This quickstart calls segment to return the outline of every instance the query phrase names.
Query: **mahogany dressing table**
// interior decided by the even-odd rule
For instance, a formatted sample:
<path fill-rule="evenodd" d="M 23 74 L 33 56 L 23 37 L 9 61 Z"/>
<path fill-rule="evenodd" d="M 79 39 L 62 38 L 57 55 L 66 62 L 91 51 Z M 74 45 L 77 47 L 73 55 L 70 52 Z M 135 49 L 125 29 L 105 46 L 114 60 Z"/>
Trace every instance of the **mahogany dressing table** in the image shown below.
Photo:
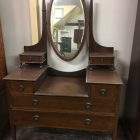
<path fill-rule="evenodd" d="M 62 59 L 66 61 L 70 61 L 74 59 L 80 52 L 83 46 L 86 36 L 88 26 L 86 10 L 86 5 L 84 0 L 79 0 L 83 8 L 84 22 L 84 29 L 81 44 L 78 50 L 70 57 L 66 52 L 64 57 L 59 51 L 59 46 L 55 46 L 57 40 L 52 38 L 51 33 L 50 27 L 52 27 L 50 19 L 55 0 L 51 0 L 48 7 L 47 18 L 47 26 L 46 23 L 46 15 L 45 0 L 43 0 L 42 10 L 43 28 L 42 37 L 40 41 L 36 45 L 24 47 L 24 53 L 20 54 L 21 67 L 17 69 L 4 78 L 6 82 L 8 93 L 8 97 L 10 120 L 12 134 L 13 140 L 16 140 L 16 131 L 15 127 L 19 125 L 61 128 L 74 129 L 81 130 L 100 131 L 113 132 L 112 140 L 116 140 L 118 119 L 119 104 L 120 98 L 120 93 L 122 82 L 117 73 L 114 66 L 114 61 L 113 48 L 109 48 L 101 46 L 94 41 L 92 30 L 92 20 L 90 20 L 89 27 L 90 28 L 89 35 L 89 63 L 87 68 L 78 71 L 72 72 L 65 72 L 56 70 L 52 68 L 47 65 L 47 53 L 46 45 L 47 33 L 52 46 L 57 55 Z M 93 4 L 91 0 L 90 7 L 90 17 L 92 17 Z M 73 7 L 76 13 L 79 9 L 77 7 Z M 61 24 L 55 23 L 55 28 L 60 26 Z M 83 24 L 79 27 L 82 28 Z"/>

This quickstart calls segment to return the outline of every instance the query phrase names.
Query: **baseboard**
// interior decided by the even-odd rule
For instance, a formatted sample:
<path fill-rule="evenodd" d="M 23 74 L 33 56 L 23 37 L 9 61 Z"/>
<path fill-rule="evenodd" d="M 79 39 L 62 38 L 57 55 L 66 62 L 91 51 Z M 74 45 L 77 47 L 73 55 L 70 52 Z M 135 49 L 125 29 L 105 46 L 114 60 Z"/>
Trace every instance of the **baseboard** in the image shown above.
<path fill-rule="evenodd" d="M 121 121 L 118 121 L 122 123 L 120 123 L 121 125 L 127 140 L 133 140 L 130 133 L 128 129 L 124 118 L 120 118 L 119 120 Z"/>

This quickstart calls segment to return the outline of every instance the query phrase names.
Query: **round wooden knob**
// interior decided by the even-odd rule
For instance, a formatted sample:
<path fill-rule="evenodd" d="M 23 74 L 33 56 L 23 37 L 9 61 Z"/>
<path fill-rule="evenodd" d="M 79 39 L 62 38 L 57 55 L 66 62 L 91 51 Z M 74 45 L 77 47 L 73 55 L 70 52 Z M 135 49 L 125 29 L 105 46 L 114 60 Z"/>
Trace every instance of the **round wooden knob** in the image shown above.
<path fill-rule="evenodd" d="M 32 57 L 29 57 L 30 62 L 32 59 Z"/>
<path fill-rule="evenodd" d="M 20 85 L 19 88 L 20 91 L 23 91 L 24 90 L 24 86 L 22 85 Z"/>
<path fill-rule="evenodd" d="M 101 95 L 105 95 L 106 94 L 106 90 L 105 89 L 101 89 L 100 92 Z"/>
<path fill-rule="evenodd" d="M 102 59 L 100 59 L 100 62 L 103 63 L 105 61 Z"/>
<path fill-rule="evenodd" d="M 34 118 L 35 121 L 38 121 L 39 120 L 39 116 L 37 115 L 35 115 Z"/>
<path fill-rule="evenodd" d="M 34 105 L 38 105 L 38 100 L 34 99 L 33 102 Z"/>
<path fill-rule="evenodd" d="M 89 103 L 86 103 L 86 108 L 89 108 L 87 109 L 91 108 L 91 103 L 87 102 Z"/>
<path fill-rule="evenodd" d="M 86 119 L 86 124 L 90 124 L 91 122 L 91 120 L 90 119 Z"/>

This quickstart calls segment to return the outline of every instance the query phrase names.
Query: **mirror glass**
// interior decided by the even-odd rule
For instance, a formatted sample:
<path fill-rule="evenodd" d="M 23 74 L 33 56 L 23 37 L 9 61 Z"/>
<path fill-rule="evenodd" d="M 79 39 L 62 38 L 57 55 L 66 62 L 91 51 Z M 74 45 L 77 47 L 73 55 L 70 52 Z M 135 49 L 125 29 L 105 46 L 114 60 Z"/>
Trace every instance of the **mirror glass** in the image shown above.
<path fill-rule="evenodd" d="M 85 18 L 82 0 L 53 0 L 50 16 L 50 30 L 52 38 L 53 46 L 53 47 L 57 52 L 57 54 L 66 59 L 72 58 L 78 51 L 81 47 L 81 45 L 83 38 L 85 26 Z"/>

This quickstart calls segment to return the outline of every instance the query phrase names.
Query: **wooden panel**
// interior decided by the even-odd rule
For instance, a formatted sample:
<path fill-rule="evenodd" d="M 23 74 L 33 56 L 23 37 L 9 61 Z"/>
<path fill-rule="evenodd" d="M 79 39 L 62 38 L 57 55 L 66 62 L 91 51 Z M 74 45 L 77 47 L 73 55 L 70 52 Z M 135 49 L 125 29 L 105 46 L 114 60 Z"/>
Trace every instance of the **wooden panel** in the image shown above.
<path fill-rule="evenodd" d="M 4 119 L 6 120 L 4 120 L 2 125 L 0 127 L 0 137 L 2 137 L 4 133 L 5 133 L 9 126 L 9 117 L 7 116 L 8 117 Z"/>
<path fill-rule="evenodd" d="M 7 93 L 5 87 L 6 87 L 5 84 L 4 80 L 2 78 L 7 75 L 6 62 L 5 57 L 4 46 L 2 34 L 1 22 L 0 25 L 0 138 L 4 133 L 7 128 L 8 128 L 9 122 L 8 108 L 7 101 L 7 95 L 6 97 Z"/>
<path fill-rule="evenodd" d="M 23 96 L 21 95 L 11 96 L 12 107 L 15 108 L 29 109 L 44 110 L 55 110 L 59 111 L 59 110 L 63 111 L 74 112 L 85 112 L 86 114 L 89 113 L 112 113 L 112 115 L 114 115 L 115 109 L 115 100 L 105 101 L 101 99 L 100 100 L 98 99 L 94 100 L 89 98 L 79 98 L 61 97 L 41 96 L 35 96 L 25 95 Z"/>
<path fill-rule="evenodd" d="M 116 94 L 118 94 L 118 86 L 114 85 L 91 85 L 91 89 L 90 96 L 93 98 L 97 98 L 98 96 L 101 100 L 101 98 L 104 99 L 112 98 L 116 98 Z"/>
<path fill-rule="evenodd" d="M 4 91 L 5 85 L 4 80 L 1 79 L 5 76 L 6 76 L 7 72 L 6 67 L 5 55 L 4 51 L 4 47 L 2 35 L 1 22 L 0 24 L 0 93 L 3 89 Z"/>
<path fill-rule="evenodd" d="M 106 57 L 114 58 L 115 57 L 113 53 L 97 53 L 93 52 L 95 53 L 89 53 L 89 57 L 100 57 L 98 58 L 103 57 L 105 58 Z"/>
<path fill-rule="evenodd" d="M 6 89 L 1 92 L 0 93 L 0 127 L 4 122 L 7 117 L 8 119 L 8 107 L 7 98 L 7 94 Z"/>
<path fill-rule="evenodd" d="M 67 128 L 71 129 L 71 128 L 75 129 L 90 130 L 111 131 L 113 131 L 113 127 L 114 117 L 102 116 L 96 116 L 88 114 L 76 114 L 66 113 L 48 112 L 28 111 L 23 111 L 13 110 L 14 124 L 17 125 L 22 125 L 39 126 L 56 127 L 63 128 Z M 86 123 L 86 119 L 88 121 L 87 119 L 89 119 L 92 121 L 88 124 Z M 39 118 L 36 117 L 38 116 Z"/>
<path fill-rule="evenodd" d="M 59 77 L 73 77 L 77 78 L 75 77 L 81 78 L 85 78 L 86 76 L 86 69 L 78 70 L 80 71 L 68 72 L 64 72 L 56 70 L 50 67 L 48 67 L 47 71 L 48 69 L 48 76 Z"/>
<path fill-rule="evenodd" d="M 8 127 L 9 125 L 9 118 L 8 107 L 7 96 L 7 92 L 5 88 L 1 93 L 0 91 L 0 138 L 2 136 Z"/>

